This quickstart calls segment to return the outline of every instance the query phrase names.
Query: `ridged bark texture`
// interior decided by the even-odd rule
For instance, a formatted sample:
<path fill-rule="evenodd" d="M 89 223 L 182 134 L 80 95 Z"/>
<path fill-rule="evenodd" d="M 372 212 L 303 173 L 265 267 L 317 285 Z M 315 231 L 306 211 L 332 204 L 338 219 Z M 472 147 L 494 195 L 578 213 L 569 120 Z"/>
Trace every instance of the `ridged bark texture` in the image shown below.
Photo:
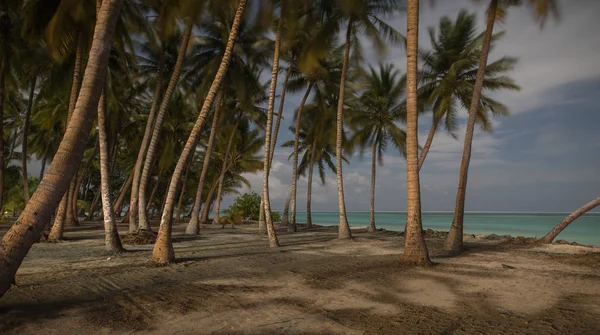
<path fill-rule="evenodd" d="M 498 0 L 491 0 L 488 10 L 487 24 L 482 45 L 478 69 L 476 76 L 475 84 L 473 88 L 473 96 L 469 110 L 468 120 L 465 135 L 463 153 L 461 162 L 459 182 L 456 200 L 453 220 L 448 237 L 445 244 L 444 249 L 452 254 L 457 254 L 461 252 L 463 248 L 463 231 L 464 215 L 467 181 L 471 152 L 472 143 L 478 107 L 480 103 L 480 98 L 483 85 L 487 61 L 491 43 L 498 4 Z"/>
<path fill-rule="evenodd" d="M 104 221 L 105 237 L 105 251 L 112 254 L 119 254 L 124 251 L 120 240 L 114 215 L 112 208 L 110 181 L 109 161 L 106 125 L 106 112 L 107 106 L 105 93 L 103 91 L 98 106 L 98 138 L 100 158 L 101 187 L 100 188 Z"/>
<path fill-rule="evenodd" d="M 112 45 L 114 30 L 123 0 L 104 0 L 102 7 L 98 16 L 88 62 L 85 72 L 82 86 L 72 118 L 53 160 L 38 187 L 18 219 L 4 236 L 0 244 L 0 297 L 9 289 L 14 279 L 15 274 L 32 245 L 39 237 L 45 225 L 55 210 L 61 197 L 66 191 L 79 163 L 88 140 L 100 96 L 103 88 L 109 53 Z"/>
<path fill-rule="evenodd" d="M 199 181 L 190 220 L 186 229 L 186 234 L 193 235 L 199 234 L 199 218 L 202 201 L 202 194 L 212 154 L 212 152 L 217 131 L 217 127 L 219 118 L 224 91 L 222 88 L 217 97 L 215 105 L 213 119 L 211 125 L 211 130 L 205 153 L 205 156 Z"/>
<path fill-rule="evenodd" d="M 418 166 L 418 127 L 417 88 L 418 80 L 417 76 L 418 48 L 419 0 L 409 0 L 407 14 L 407 43 L 406 47 L 407 61 L 406 97 L 407 105 L 406 138 L 406 145 L 407 159 L 406 163 L 407 177 L 407 206 L 405 238 L 405 245 L 402 260 L 405 263 L 422 266 L 430 266 L 431 262 L 429 258 L 428 251 L 422 232 L 420 186 Z"/>
<path fill-rule="evenodd" d="M 77 43 L 74 66 L 70 94 L 67 117 L 65 129 L 68 128 L 78 97 L 80 85 L 80 80 L 83 55 L 83 43 L 81 33 L 77 33 Z M 63 234 L 63 229 L 66 222 L 69 208 L 68 203 L 71 184 L 69 187 L 63 196 L 57 212 L 55 218 L 48 240 L 51 241 L 57 241 L 62 240 Z"/>
<path fill-rule="evenodd" d="M 342 144 L 343 122 L 343 111 L 346 75 L 347 71 L 350 53 L 351 39 L 353 24 L 351 20 L 348 23 L 346 35 L 344 57 L 340 83 L 339 98 L 337 109 L 336 132 L 336 174 L 338 197 L 339 222 L 338 229 L 338 239 L 351 239 L 352 235 L 347 220 L 344 194 L 343 183 L 343 177 Z"/>
<path fill-rule="evenodd" d="M 144 158 L 151 138 L 157 112 L 161 98 L 163 87 L 164 55 L 164 50 L 161 50 L 161 54 L 159 59 L 158 74 L 152 105 L 148 115 L 148 119 L 146 124 L 144 133 L 137 156 L 132 173 L 133 177 L 131 189 L 130 201 L 128 210 L 129 214 L 127 217 L 129 222 L 129 233 L 133 233 L 139 229 L 138 211 L 139 203 L 139 188 Z"/>
<path fill-rule="evenodd" d="M 205 121 L 208 112 L 214 101 L 228 67 L 231 57 L 235 41 L 237 37 L 244 10 L 246 6 L 247 0 L 240 0 L 230 32 L 224 54 L 221 63 L 204 101 L 199 115 L 181 154 L 173 173 L 167 192 L 165 204 L 162 215 L 157 240 L 154 246 L 152 259 L 155 263 L 166 264 L 174 261 L 174 252 L 171 239 L 172 227 L 172 219 L 174 203 L 177 192 L 177 187 L 186 162 L 191 152 L 195 147 Z"/>
<path fill-rule="evenodd" d="M 158 143 L 163 122 L 172 96 L 177 86 L 191 35 L 193 25 L 190 21 L 186 27 L 179 48 L 177 59 L 170 80 L 166 89 L 156 117 L 156 120 L 146 155 L 142 171 L 138 193 L 138 217 L 140 230 L 151 230 L 147 217 L 146 204 L 146 192 L 153 162 L 157 152 Z"/>
<path fill-rule="evenodd" d="M 262 192 L 264 215 L 270 247 L 279 247 L 279 244 L 272 219 L 271 212 L 269 189 L 270 157 L 270 152 L 272 125 L 273 121 L 274 105 L 278 75 L 281 40 L 281 36 L 283 27 L 286 1 L 282 0 L 279 21 L 275 40 L 269 95 L 267 111 L 267 120 L 265 130 L 265 144 L 263 162 L 263 179 Z"/>

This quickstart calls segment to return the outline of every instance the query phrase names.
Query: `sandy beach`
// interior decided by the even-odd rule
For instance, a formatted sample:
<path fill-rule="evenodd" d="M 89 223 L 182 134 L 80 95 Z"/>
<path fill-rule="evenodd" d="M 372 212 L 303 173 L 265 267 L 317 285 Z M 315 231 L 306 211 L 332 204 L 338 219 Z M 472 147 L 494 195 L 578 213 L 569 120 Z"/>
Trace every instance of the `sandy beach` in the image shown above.
<path fill-rule="evenodd" d="M 166 334 L 537 334 L 597 334 L 600 330 L 600 249 L 569 245 L 521 246 L 496 240 L 467 237 L 467 251 L 459 257 L 444 257 L 440 250 L 443 239 L 430 236 L 427 240 L 435 266 L 431 268 L 405 268 L 398 263 L 404 242 L 399 233 L 385 231 L 370 233 L 356 228 L 354 241 L 338 241 L 335 228 L 325 227 L 291 234 L 280 228 L 278 232 L 283 248 L 269 249 L 265 237 L 258 236 L 255 225 L 239 225 L 234 228 L 204 227 L 198 237 L 183 236 L 183 225 L 176 225 L 174 235 L 177 264 L 166 267 L 149 266 L 152 245 L 126 246 L 129 252 L 117 257 L 103 255 L 103 234 L 101 222 L 96 221 L 67 229 L 65 242 L 56 244 L 42 243 L 34 245 L 17 274 L 16 285 L 0 301 L 0 334 L 73 334 L 80 333 L 128 334 L 137 333 Z"/>

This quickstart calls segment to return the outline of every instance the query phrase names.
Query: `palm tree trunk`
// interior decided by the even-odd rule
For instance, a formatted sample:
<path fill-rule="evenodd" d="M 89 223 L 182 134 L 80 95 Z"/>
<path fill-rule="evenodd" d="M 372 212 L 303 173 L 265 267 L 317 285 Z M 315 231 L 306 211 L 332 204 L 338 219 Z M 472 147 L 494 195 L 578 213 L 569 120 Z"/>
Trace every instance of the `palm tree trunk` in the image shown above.
<path fill-rule="evenodd" d="M 283 111 L 286 93 L 289 79 L 291 75 L 295 60 L 292 55 L 288 69 L 285 76 L 282 88 L 279 107 L 278 108 L 278 112 L 273 133 L 273 137 L 270 149 L 269 162 L 270 167 L 273 161 L 274 153 L 277 141 L 280 125 L 282 118 Z"/>
<path fill-rule="evenodd" d="M 191 166 L 193 162 L 193 157 L 195 152 L 192 152 L 189 162 L 188 162 L 184 176 L 182 180 L 182 184 L 179 198 L 176 213 L 176 222 L 179 223 L 181 222 L 181 212 L 183 200 L 184 196 L 185 196 L 186 184 Z"/>
<path fill-rule="evenodd" d="M 434 117 L 433 122 L 431 127 L 426 141 L 424 145 L 418 160 L 418 166 L 419 172 L 425 160 L 432 143 L 435 134 L 440 120 Z"/>
<path fill-rule="evenodd" d="M 371 169 L 372 167 L 371 175 L 370 198 L 370 225 L 368 231 L 372 232 L 376 232 L 375 217 L 375 194 L 376 172 L 377 150 L 376 144 L 373 144 L 372 151 L 372 160 Z"/>
<path fill-rule="evenodd" d="M 225 90 L 221 89 L 216 100 L 208 143 L 206 148 L 204 161 L 198 185 L 190 220 L 186 229 L 186 234 L 193 235 L 197 235 L 199 232 L 199 221 L 200 209 L 202 204 L 201 199 L 205 180 L 207 175 L 213 148 L 215 137 L 216 137 L 219 114 L 223 97 L 224 91 Z"/>
<path fill-rule="evenodd" d="M 119 195 L 113 205 L 113 210 L 116 214 L 116 216 L 120 216 L 121 212 L 120 210 L 122 206 L 126 194 L 130 187 L 131 187 L 133 179 L 133 175 L 134 174 L 130 173 L 127 178 L 120 190 Z"/>
<path fill-rule="evenodd" d="M 80 88 L 80 83 L 81 71 L 83 60 L 83 39 L 82 35 L 79 31 L 77 34 L 77 43 L 70 95 L 65 129 L 68 129 L 72 115 L 76 106 L 77 101 Z M 70 209 L 69 204 L 70 191 L 73 186 L 71 183 L 69 187 L 62 197 L 55 220 L 48 239 L 50 241 L 57 241 L 58 239 L 62 239 L 62 230 L 67 220 Z"/>
<path fill-rule="evenodd" d="M 44 173 L 48 156 L 50 148 L 50 142 L 48 142 L 44 151 L 41 163 L 41 165 L 39 178 L 40 182 L 43 178 Z"/>
<path fill-rule="evenodd" d="M 461 252 L 463 247 L 463 224 L 468 172 L 471 154 L 471 149 L 477 112 L 480 103 L 480 99 L 486 67 L 488 55 L 491 43 L 498 4 L 498 0 L 491 0 L 488 10 L 487 25 L 482 45 L 478 70 L 476 76 L 475 84 L 473 88 L 473 96 L 469 110 L 469 114 L 465 136 L 463 153 L 461 162 L 459 182 L 456 200 L 453 220 L 447 240 L 444 247 L 445 250 L 453 254 L 457 254 Z"/>
<path fill-rule="evenodd" d="M 208 222 L 208 216 L 210 211 L 211 205 L 213 202 L 214 193 L 215 193 L 219 183 L 219 177 L 213 184 L 210 189 L 205 201 L 204 207 L 201 214 L 200 223 L 205 224 Z"/>
<path fill-rule="evenodd" d="M 154 126 L 154 122 L 162 93 L 163 89 L 164 54 L 164 46 L 161 50 L 161 54 L 159 60 L 157 81 L 151 107 L 148 116 L 143 137 L 132 173 L 133 177 L 129 208 L 129 214 L 128 218 L 129 222 L 129 233 L 132 233 L 138 230 L 139 226 L 138 216 L 139 198 L 139 189 L 140 181 L 144 159 L 152 134 L 152 130 Z"/>
<path fill-rule="evenodd" d="M 342 157 L 342 143 L 343 121 L 343 113 L 345 86 L 346 76 L 350 54 L 351 38 L 353 24 L 352 20 L 349 20 L 346 35 L 346 40 L 344 57 L 340 83 L 339 98 L 337 109 L 336 132 L 336 174 L 338 194 L 339 222 L 338 239 L 351 239 L 352 235 L 347 220 L 343 184 L 343 173 L 342 168 L 343 164 Z"/>
<path fill-rule="evenodd" d="M 296 209 L 297 191 L 298 169 L 299 140 L 300 136 L 301 118 L 302 112 L 305 104 L 311 91 L 313 86 L 313 82 L 310 82 L 305 94 L 297 111 L 295 127 L 295 131 L 294 146 L 292 172 L 293 175 L 291 187 L 292 191 L 291 204 L 291 217 L 290 224 L 288 227 L 289 232 L 297 232 L 296 219 Z"/>
<path fill-rule="evenodd" d="M 292 194 L 292 189 L 291 184 L 288 191 L 288 193 L 284 207 L 281 224 L 285 226 L 289 225 L 289 218 L 290 206 Z M 266 225 L 265 227 L 265 232 L 266 230 Z M 264 214 L 264 211 L 261 212 Z"/>
<path fill-rule="evenodd" d="M 29 200 L 28 173 L 27 164 L 28 157 L 27 152 L 27 146 L 29 129 L 30 119 L 33 103 L 35 90 L 37 81 L 37 74 L 32 79 L 31 83 L 26 111 L 24 118 L 22 146 L 22 168 L 23 188 L 24 200 L 26 205 Z"/>
<path fill-rule="evenodd" d="M 316 153 L 316 137 L 314 138 L 311 150 L 311 154 L 309 170 L 308 178 L 307 193 L 307 208 L 306 221 L 307 229 L 313 228 L 312 227 L 311 204 L 312 200 L 311 201 L 312 193 L 312 184 L 314 164 Z"/>
<path fill-rule="evenodd" d="M 159 185 L 161 180 L 162 171 L 159 171 L 156 182 L 153 187 L 150 194 L 148 202 L 145 208 L 147 212 L 151 207 L 154 201 L 155 196 Z M 147 230 L 151 230 L 151 228 Z"/>
<path fill-rule="evenodd" d="M 5 87 L 5 79 L 8 65 L 7 64 L 6 57 L 7 56 L 3 55 L 0 61 L 0 215 L 3 215 L 2 204 L 3 204 L 4 178 L 4 167 L 5 163 L 4 150 L 4 131 L 3 127 L 4 113 Z"/>
<path fill-rule="evenodd" d="M 152 162 L 156 154 L 162 126 L 170 100 L 177 86 L 191 35 L 193 25 L 191 21 L 187 25 L 181 41 L 177 58 L 171 77 L 160 106 L 146 155 L 142 171 L 139 188 L 139 200 L 138 211 L 139 229 L 144 230 L 152 230 L 147 220 L 146 205 L 146 200 L 145 196 L 149 178 L 151 171 Z"/>
<path fill-rule="evenodd" d="M 279 243 L 277 238 L 272 219 L 269 190 L 270 157 L 271 149 L 270 151 L 275 95 L 278 76 L 281 38 L 283 26 L 286 1 L 282 0 L 280 6 L 280 16 L 274 45 L 273 60 L 269 96 L 267 111 L 267 120 L 265 130 L 265 144 L 263 162 L 263 178 L 262 193 L 265 222 L 269 239 L 269 243 L 270 247 L 279 247 Z"/>
<path fill-rule="evenodd" d="M 71 203 L 73 207 L 73 213 L 76 219 L 77 219 L 77 202 L 81 186 L 90 168 L 99 149 L 99 145 L 97 141 L 93 149 L 93 150 L 84 166 L 84 167 L 81 171 L 81 173 L 77 179 L 74 178 L 76 181 L 73 193 L 73 199 Z M 79 225 L 79 222 L 75 219 L 76 225 Z"/>
<path fill-rule="evenodd" d="M 111 197 L 109 164 L 107 136 L 106 125 L 106 112 L 107 106 L 105 93 L 103 92 L 98 105 L 98 139 L 100 155 L 101 193 L 104 222 L 105 236 L 105 250 L 110 253 L 117 254 L 124 252 L 119 236 L 113 210 L 111 206 L 112 202 Z"/>
<path fill-rule="evenodd" d="M 88 221 L 92 221 L 98 204 L 100 200 L 100 197 L 101 193 L 98 189 L 94 197 L 90 206 L 89 212 L 88 216 L 86 220 Z"/>
<path fill-rule="evenodd" d="M 557 225 L 547 234 L 537 241 L 542 244 L 547 244 L 552 243 L 555 238 L 572 222 L 589 211 L 598 206 L 600 206 L 600 196 L 587 203 L 570 214 L 562 221 Z"/>
<path fill-rule="evenodd" d="M 223 158 L 222 167 L 220 172 L 218 190 L 216 199 L 214 217 L 213 224 L 219 224 L 220 218 L 220 206 L 223 187 L 225 176 L 229 166 L 229 156 L 231 152 L 232 147 L 239 124 L 243 116 L 243 113 L 240 113 L 235 124 L 230 136 Z"/>
<path fill-rule="evenodd" d="M 418 38 L 419 16 L 419 0 L 409 0 L 407 14 L 407 68 L 406 91 L 407 111 L 406 134 L 406 144 L 407 160 L 406 164 L 407 174 L 407 208 L 404 252 L 401 260 L 406 263 L 423 266 L 427 266 L 431 265 L 426 244 L 422 233 L 420 184 L 418 166 L 418 98 L 417 94 Z"/>
<path fill-rule="evenodd" d="M 177 192 L 177 188 L 186 162 L 191 152 L 195 147 L 203 126 L 208 112 L 213 103 L 229 64 L 232 54 L 233 47 L 238 33 L 244 10 L 246 6 L 247 0 L 239 0 L 238 7 L 232 25 L 223 57 L 221 63 L 204 101 L 201 110 L 182 152 L 175 168 L 167 191 L 165 204 L 162 215 L 157 239 L 153 251 L 152 260 L 157 263 L 163 264 L 172 262 L 174 259 L 174 252 L 171 239 L 173 207 Z"/>
<path fill-rule="evenodd" d="M 81 159 L 94 120 L 93 116 L 97 109 L 98 102 L 104 85 L 104 78 L 116 22 L 123 0 L 104 0 L 97 21 L 91 48 L 80 94 L 71 120 L 55 156 L 46 174 L 19 218 L 4 236 L 0 244 L 0 297 L 9 289 L 14 279 L 15 274 L 32 245 L 39 237 L 45 225 L 49 220 L 59 202 L 61 196 L 65 193 Z"/>

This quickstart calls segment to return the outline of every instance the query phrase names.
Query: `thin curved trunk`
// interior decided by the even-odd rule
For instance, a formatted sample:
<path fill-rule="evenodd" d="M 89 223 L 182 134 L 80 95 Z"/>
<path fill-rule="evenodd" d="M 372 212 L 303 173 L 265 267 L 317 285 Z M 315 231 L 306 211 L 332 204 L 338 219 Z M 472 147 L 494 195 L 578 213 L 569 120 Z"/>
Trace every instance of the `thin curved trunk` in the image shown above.
<path fill-rule="evenodd" d="M 43 178 L 43 177 L 45 170 L 47 160 L 49 151 L 50 149 L 50 142 L 48 142 L 44 151 L 41 163 L 41 165 L 39 178 L 40 182 Z"/>
<path fill-rule="evenodd" d="M 73 193 L 73 198 L 71 204 L 73 207 L 73 213 L 75 217 L 76 226 L 80 224 L 77 219 L 77 202 L 81 186 L 93 162 L 95 157 L 99 150 L 99 144 L 97 141 L 93 150 L 85 164 L 84 168 L 81 170 L 81 174 L 76 178 L 73 179 L 76 180 Z"/>
<path fill-rule="evenodd" d="M 312 186 L 313 172 L 316 153 L 316 137 L 314 138 L 311 150 L 311 154 L 309 172 L 308 176 L 307 195 L 307 208 L 306 221 L 307 229 L 312 228 L 312 219 L 311 208 Z"/>
<path fill-rule="evenodd" d="M 189 162 L 188 162 L 184 176 L 182 180 L 182 184 L 176 212 L 176 222 L 179 223 L 181 222 L 181 212 L 183 200 L 184 196 L 185 196 L 186 184 L 191 166 L 193 162 L 193 157 L 195 152 L 192 152 Z"/>
<path fill-rule="evenodd" d="M 281 225 L 287 226 L 289 223 L 289 216 L 291 199 L 292 193 L 292 189 L 291 185 L 290 185 L 284 206 L 284 208 L 282 218 Z M 266 231 L 266 227 L 265 225 L 265 229 Z M 264 210 L 263 213 L 264 215 Z"/>
<path fill-rule="evenodd" d="M 146 155 L 142 171 L 138 193 L 139 193 L 138 217 L 140 230 L 152 230 L 147 219 L 146 204 L 146 200 L 145 196 L 151 171 L 152 163 L 156 155 L 163 123 L 168 107 L 169 103 L 178 83 L 183 64 L 191 35 L 193 25 L 190 21 L 186 27 L 179 48 L 177 59 L 169 82 L 156 117 L 156 121 Z"/>
<path fill-rule="evenodd" d="M 125 196 L 130 187 L 131 187 L 133 179 L 133 175 L 134 174 L 130 173 L 127 178 L 120 190 L 119 195 L 113 205 L 113 211 L 115 212 L 116 216 L 120 216 L 121 213 L 120 210 L 122 207 Z"/>
<path fill-rule="evenodd" d="M 433 122 L 431 127 L 426 141 L 424 145 L 418 160 L 418 170 L 420 170 L 425 160 L 432 143 L 435 134 L 440 120 L 434 118 Z"/>
<path fill-rule="evenodd" d="M 215 208 L 213 224 L 219 224 L 220 218 L 220 207 L 223 185 L 226 173 L 229 167 L 229 157 L 235 137 L 236 132 L 239 126 L 239 124 L 243 116 L 243 113 L 240 113 L 235 124 L 230 136 L 223 159 L 221 171 L 220 170 L 219 182 L 216 200 L 215 204 Z"/>
<path fill-rule="evenodd" d="M 25 206 L 29 200 L 28 172 L 27 165 L 28 156 L 27 154 L 28 138 L 30 119 L 33 104 L 34 96 L 37 80 L 37 74 L 32 79 L 28 98 L 28 102 L 24 118 L 23 132 L 22 139 L 22 170 L 23 190 Z"/>
<path fill-rule="evenodd" d="M 473 96 L 469 110 L 469 114 L 465 136 L 463 152 L 461 163 L 458 189 L 457 193 L 453 220 L 448 237 L 445 244 L 444 249 L 453 254 L 457 254 L 461 252 L 463 248 L 463 224 L 466 193 L 468 172 L 471 154 L 471 150 L 475 123 L 485 74 L 486 66 L 492 38 L 498 3 L 498 0 L 491 0 L 488 10 L 487 25 L 486 30 L 482 44 L 478 70 L 476 76 L 475 84 L 473 88 Z"/>
<path fill-rule="evenodd" d="M 302 100 L 297 112 L 296 119 L 295 127 L 294 150 L 293 154 L 292 175 L 293 175 L 291 187 L 292 188 L 291 205 L 291 217 L 290 224 L 288 227 L 288 231 L 293 232 L 297 232 L 296 219 L 296 208 L 297 190 L 298 170 L 299 140 L 300 136 L 301 118 L 302 112 L 309 95 L 312 89 L 314 83 L 311 81 L 308 87 Z"/>
<path fill-rule="evenodd" d="M 78 226 L 80 225 L 78 221 L 74 212 L 73 202 L 76 201 L 77 194 L 75 194 L 77 172 L 71 181 L 69 191 L 68 191 L 66 219 L 65 226 Z"/>
<path fill-rule="evenodd" d="M 292 57 L 283 83 L 279 106 L 278 108 L 278 112 L 273 133 L 273 137 L 270 149 L 269 161 L 269 165 L 271 168 L 274 155 L 275 148 L 277 143 L 278 134 L 282 117 L 287 88 L 289 79 L 291 75 L 295 60 L 294 57 Z"/>
<path fill-rule="evenodd" d="M 88 221 L 92 221 L 95 212 L 98 204 L 100 200 L 101 191 L 98 189 L 94 197 L 90 206 L 89 212 L 88 216 L 86 220 Z"/>
<path fill-rule="evenodd" d="M 260 207 L 259 214 L 259 222 L 258 231 L 260 235 L 268 235 L 266 223 L 265 219 L 264 200 L 262 190 L 261 191 L 261 199 L 259 207 Z M 289 211 L 289 206 L 288 208 L 288 213 Z"/>
<path fill-rule="evenodd" d="M 210 189 L 205 201 L 204 207 L 201 214 L 200 223 L 205 224 L 207 224 L 208 220 L 208 218 L 212 202 L 213 202 L 214 192 L 215 194 L 220 179 L 217 179 L 213 184 Z"/>
<path fill-rule="evenodd" d="M 348 23 L 346 35 L 346 40 L 344 57 L 340 83 L 339 98 L 337 109 L 336 132 L 336 173 L 338 196 L 339 218 L 338 239 L 351 239 L 352 235 L 347 220 L 344 194 L 343 183 L 343 178 L 342 143 L 343 121 L 343 111 L 345 87 L 346 76 L 349 60 L 351 41 L 351 37 L 353 25 L 351 19 Z"/>
<path fill-rule="evenodd" d="M 222 88 L 217 97 L 215 105 L 213 118 L 211 126 L 211 130 L 205 153 L 205 156 L 194 203 L 190 220 L 186 229 L 186 234 L 195 235 L 199 234 L 199 216 L 202 203 L 201 198 L 205 180 L 207 175 L 212 153 L 215 137 L 216 137 L 219 114 L 223 97 L 224 91 Z"/>
<path fill-rule="evenodd" d="M 555 238 L 572 222 L 589 211 L 600 205 L 600 196 L 587 203 L 570 214 L 557 225 L 547 234 L 537 241 L 542 244 L 547 244 L 552 243 Z"/>
<path fill-rule="evenodd" d="M 156 182 L 153 187 L 151 191 L 150 196 L 147 198 L 149 199 L 147 204 L 146 205 L 146 211 L 150 210 L 154 201 L 155 196 L 159 185 L 161 180 L 162 172 L 163 171 L 159 171 Z M 151 230 L 151 226 L 150 228 L 147 230 Z"/>
<path fill-rule="evenodd" d="M 105 250 L 110 253 L 118 254 L 124 251 L 120 240 L 114 215 L 111 205 L 112 203 L 111 199 L 110 178 L 108 150 L 106 123 L 106 112 L 107 106 L 105 93 L 103 92 L 98 105 L 98 136 L 100 163 L 101 184 L 100 191 L 101 193 L 105 235 Z"/>
<path fill-rule="evenodd" d="M 7 69 L 7 62 L 4 55 L 0 61 L 0 125 L 0 213 L 3 213 L 2 208 L 3 201 L 4 181 L 4 167 L 5 163 L 4 150 L 4 131 L 3 127 L 4 113 L 5 87 L 5 80 Z"/>
<path fill-rule="evenodd" d="M 81 69 L 83 61 L 83 54 L 84 50 L 82 37 L 82 33 L 77 33 L 77 43 L 74 66 L 72 79 L 66 124 L 64 129 L 68 129 L 72 115 L 74 111 L 78 97 L 80 86 Z M 58 207 L 58 211 L 56 215 L 55 220 L 48 239 L 50 241 L 57 241 L 62 239 L 63 234 L 62 230 L 67 221 L 70 210 L 69 203 L 70 191 L 73 185 L 69 183 L 69 187 L 62 197 L 61 202 Z M 0 150 L 2 150 L 3 146 L 1 146 Z"/>
<path fill-rule="evenodd" d="M 143 137 L 132 172 L 133 177 L 132 184 L 129 207 L 129 214 L 128 218 L 129 224 L 129 233 L 132 233 L 138 230 L 139 226 L 138 216 L 139 198 L 139 188 L 142 171 L 142 167 L 144 163 L 144 159 L 151 137 L 157 110 L 163 90 L 163 78 L 162 74 L 164 70 L 164 46 L 163 46 L 159 60 L 158 71 L 158 76 L 152 103 L 146 124 Z"/>
<path fill-rule="evenodd" d="M 39 237 L 45 225 L 49 220 L 59 202 L 61 196 L 65 193 L 81 159 L 93 122 L 98 103 L 104 84 L 104 79 L 115 26 L 123 0 L 104 0 L 97 21 L 88 62 L 83 80 L 81 91 L 78 97 L 76 107 L 57 152 L 46 174 L 18 219 L 3 237 L 0 246 L 0 297 L 10 288 L 17 270 L 33 244 Z"/>
<path fill-rule="evenodd" d="M 376 172 L 377 150 L 377 146 L 374 144 L 372 148 L 371 176 L 370 195 L 370 223 L 368 231 L 372 232 L 376 232 L 375 217 L 375 194 Z"/>
<path fill-rule="evenodd" d="M 265 151 L 263 159 L 263 178 L 262 193 L 265 222 L 267 229 L 267 234 L 269 237 L 269 247 L 279 247 L 279 243 L 271 215 L 271 200 L 269 194 L 269 173 L 271 169 L 271 132 L 273 124 L 273 112 L 275 109 L 275 95 L 277 88 L 277 75 L 279 72 L 279 50 L 281 46 L 281 35 L 283 27 L 286 0 L 281 0 L 281 12 L 279 18 L 279 22 L 277 26 L 277 32 L 275 35 L 275 46 L 273 49 L 273 65 L 271 69 L 271 82 L 269 90 L 269 103 L 267 106 L 267 123 L 265 127 Z"/>
<path fill-rule="evenodd" d="M 177 192 L 177 188 L 186 162 L 191 152 L 195 147 L 203 126 L 208 112 L 213 103 L 220 86 L 228 67 L 232 54 L 234 44 L 238 33 L 244 10 L 246 6 L 247 0 L 240 0 L 230 32 L 224 54 L 221 63 L 204 101 L 201 110 L 182 152 L 175 168 L 167 191 L 165 204 L 162 215 L 157 239 L 153 251 L 152 260 L 157 263 L 163 264 L 172 262 L 175 257 L 171 239 L 173 208 Z"/>
<path fill-rule="evenodd" d="M 407 205 L 405 239 L 405 244 L 402 261 L 409 264 L 424 266 L 431 265 L 426 244 L 422 233 L 420 184 L 418 166 L 418 98 L 417 94 L 418 38 L 419 16 L 419 0 L 409 0 L 407 14 L 407 43 L 406 47 L 407 63 L 406 95 L 407 107 L 406 136 L 406 148 L 407 158 L 406 162 L 407 178 Z"/>

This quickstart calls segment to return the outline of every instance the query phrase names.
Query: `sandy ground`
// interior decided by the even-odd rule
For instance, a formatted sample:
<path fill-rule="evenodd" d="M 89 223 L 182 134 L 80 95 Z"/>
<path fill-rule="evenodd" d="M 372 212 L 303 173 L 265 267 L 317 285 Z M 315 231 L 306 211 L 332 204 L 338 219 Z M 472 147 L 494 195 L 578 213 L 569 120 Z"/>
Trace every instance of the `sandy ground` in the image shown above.
<path fill-rule="evenodd" d="M 322 228 L 296 233 L 279 232 L 281 249 L 268 249 L 266 238 L 258 235 L 254 226 L 238 226 L 234 229 L 203 229 L 198 237 L 183 236 L 183 225 L 176 226 L 174 235 L 177 263 L 167 267 L 155 267 L 148 264 L 152 246 L 127 246 L 129 252 L 118 257 L 103 256 L 103 240 L 101 222 L 92 222 L 76 228 L 69 228 L 65 235 L 68 240 L 57 244 L 42 243 L 34 246 L 17 274 L 17 284 L 0 301 L 0 334 L 13 334 L 287 334 L 600 334 L 600 249 L 565 245 L 537 247 L 521 247 L 475 238 L 467 238 L 468 251 L 458 257 L 444 257 L 439 250 L 443 239 L 433 238 L 427 240 L 436 266 L 429 268 L 410 268 L 399 265 L 404 239 L 396 233 L 388 232 L 367 233 L 356 229 L 354 241 L 337 241 L 335 229 Z M 3 224 L 0 234 L 8 227 Z"/>

